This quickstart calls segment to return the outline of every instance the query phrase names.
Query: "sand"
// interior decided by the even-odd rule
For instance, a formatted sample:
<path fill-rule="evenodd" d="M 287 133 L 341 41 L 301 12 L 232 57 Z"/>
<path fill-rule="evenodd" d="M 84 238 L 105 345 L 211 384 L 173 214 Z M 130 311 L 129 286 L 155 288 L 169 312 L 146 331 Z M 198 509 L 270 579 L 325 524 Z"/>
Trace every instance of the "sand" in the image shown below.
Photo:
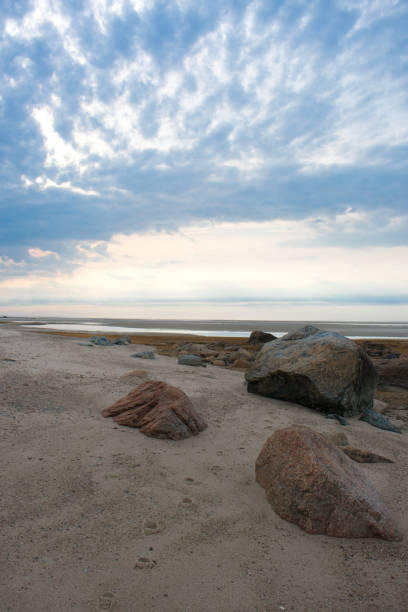
<path fill-rule="evenodd" d="M 406 611 L 408 607 L 408 478 L 407 424 L 401 435 L 385 432 L 353 418 L 346 428 L 304 407 L 247 394 L 242 372 L 213 367 L 197 368 L 177 365 L 175 357 L 161 355 L 154 361 L 135 360 L 129 356 L 140 346 L 80 347 L 76 338 L 37 333 L 10 325 L 0 326 L 1 527 L 0 610 L 17 612 L 96 611 L 104 609 L 126 612 L 158 611 L 162 612 L 343 611 Z M 254 477 L 254 463 L 264 442 L 274 430 L 293 424 L 307 425 L 320 432 L 346 431 L 350 444 L 390 457 L 395 464 L 366 464 L 361 466 L 394 516 L 405 538 L 401 543 L 374 539 L 352 540 L 309 535 L 275 515 Z M 148 378 L 164 380 L 185 390 L 209 427 L 197 437 L 178 442 L 153 439 L 101 417 L 100 411 L 131 390 L 139 379 L 120 378 L 136 368 L 146 370 Z"/>

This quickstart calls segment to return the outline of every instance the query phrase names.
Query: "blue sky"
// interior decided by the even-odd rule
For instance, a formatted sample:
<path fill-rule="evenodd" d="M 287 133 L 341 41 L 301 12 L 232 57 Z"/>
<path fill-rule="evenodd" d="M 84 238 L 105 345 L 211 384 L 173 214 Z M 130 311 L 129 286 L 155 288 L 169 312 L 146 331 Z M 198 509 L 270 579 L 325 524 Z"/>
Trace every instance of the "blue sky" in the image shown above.
<path fill-rule="evenodd" d="M 256 314 L 253 304 L 269 304 L 271 318 L 292 308 L 293 317 L 315 311 L 319 317 L 339 306 L 345 318 L 408 319 L 408 208 L 407 204 L 408 100 L 408 5 L 405 0 L 238 1 L 148 0 L 3 0 L 0 9 L 1 40 L 0 141 L 0 307 L 6 313 L 64 312 L 108 312 L 113 308 L 127 316 L 149 303 L 230 304 L 244 303 Z"/>

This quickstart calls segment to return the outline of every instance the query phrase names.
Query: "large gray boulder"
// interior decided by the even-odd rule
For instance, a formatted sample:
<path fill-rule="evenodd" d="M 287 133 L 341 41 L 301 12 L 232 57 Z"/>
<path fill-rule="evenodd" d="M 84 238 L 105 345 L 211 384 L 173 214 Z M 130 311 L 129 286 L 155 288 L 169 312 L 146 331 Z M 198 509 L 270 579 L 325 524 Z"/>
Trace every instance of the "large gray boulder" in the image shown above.
<path fill-rule="evenodd" d="M 350 416 L 359 415 L 372 408 L 377 376 L 374 366 L 364 350 L 353 341 L 333 332 L 313 330 L 312 334 L 291 340 L 282 338 L 265 344 L 256 355 L 253 363 L 246 374 L 249 392 L 296 403 L 324 412 Z"/>

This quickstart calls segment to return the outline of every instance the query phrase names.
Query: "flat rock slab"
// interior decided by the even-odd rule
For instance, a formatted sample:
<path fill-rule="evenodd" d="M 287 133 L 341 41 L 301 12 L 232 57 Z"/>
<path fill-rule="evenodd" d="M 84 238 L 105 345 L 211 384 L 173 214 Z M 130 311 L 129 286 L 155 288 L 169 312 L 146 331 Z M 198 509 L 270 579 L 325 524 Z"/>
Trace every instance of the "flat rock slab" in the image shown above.
<path fill-rule="evenodd" d="M 392 521 L 386 508 L 372 485 L 358 466 L 339 449 L 322 435 L 306 427 L 294 426 L 274 432 L 266 442 L 256 461 L 256 480 L 266 491 L 267 497 L 274 510 L 284 519 L 297 525 L 309 533 L 349 538 L 379 537 L 386 540 L 397 541 L 402 538 Z"/>
<path fill-rule="evenodd" d="M 129 355 L 132 356 L 130 357 L 144 359 L 153 360 L 156 358 L 155 355 L 156 354 L 152 351 L 143 351 Z"/>
<path fill-rule="evenodd" d="M 148 436 L 178 440 L 196 435 L 205 429 L 207 425 L 194 409 L 191 401 L 185 393 L 180 389 L 161 381 L 153 381 L 149 380 L 141 384 L 127 395 L 108 408 L 102 411 L 103 417 L 112 417 L 115 422 L 121 425 L 140 428 L 141 432 Z"/>
<path fill-rule="evenodd" d="M 343 416 L 353 416 L 362 414 L 366 410 L 372 408 L 377 376 L 374 366 L 364 350 L 352 340 L 332 332 L 320 331 L 306 327 L 286 337 L 264 344 L 257 354 L 253 363 L 247 373 L 248 391 L 254 393 L 299 404 L 327 413 L 333 413 Z"/>

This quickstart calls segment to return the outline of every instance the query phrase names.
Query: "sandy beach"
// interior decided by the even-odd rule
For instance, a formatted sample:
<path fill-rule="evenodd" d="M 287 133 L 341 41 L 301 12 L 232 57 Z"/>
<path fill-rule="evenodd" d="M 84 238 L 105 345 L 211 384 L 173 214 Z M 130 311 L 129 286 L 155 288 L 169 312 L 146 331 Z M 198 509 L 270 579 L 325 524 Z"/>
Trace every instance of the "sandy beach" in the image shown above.
<path fill-rule="evenodd" d="M 402 434 L 389 433 L 352 418 L 347 427 L 301 406 L 248 394 L 242 372 L 213 366 L 198 368 L 178 365 L 174 356 L 160 355 L 153 361 L 133 359 L 129 356 L 144 345 L 95 347 L 79 346 L 77 337 L 39 333 L 8 324 L 0 326 L 1 514 L 0 610 L 6 612 L 96 611 L 106 609 L 124 612 L 271 612 L 275 611 L 404 612 L 408 606 L 408 466 L 407 423 L 401 420 Z M 387 456 L 395 462 L 360 465 L 389 508 L 405 539 L 398 543 L 372 539 L 345 539 L 309 534 L 275 515 L 254 475 L 255 460 L 268 436 L 275 430 L 294 424 L 305 425 L 321 433 L 345 432 L 351 445 Z M 183 389 L 209 426 L 200 435 L 178 442 L 148 438 L 136 429 L 118 426 L 100 412 L 146 379 L 161 380 Z"/>

